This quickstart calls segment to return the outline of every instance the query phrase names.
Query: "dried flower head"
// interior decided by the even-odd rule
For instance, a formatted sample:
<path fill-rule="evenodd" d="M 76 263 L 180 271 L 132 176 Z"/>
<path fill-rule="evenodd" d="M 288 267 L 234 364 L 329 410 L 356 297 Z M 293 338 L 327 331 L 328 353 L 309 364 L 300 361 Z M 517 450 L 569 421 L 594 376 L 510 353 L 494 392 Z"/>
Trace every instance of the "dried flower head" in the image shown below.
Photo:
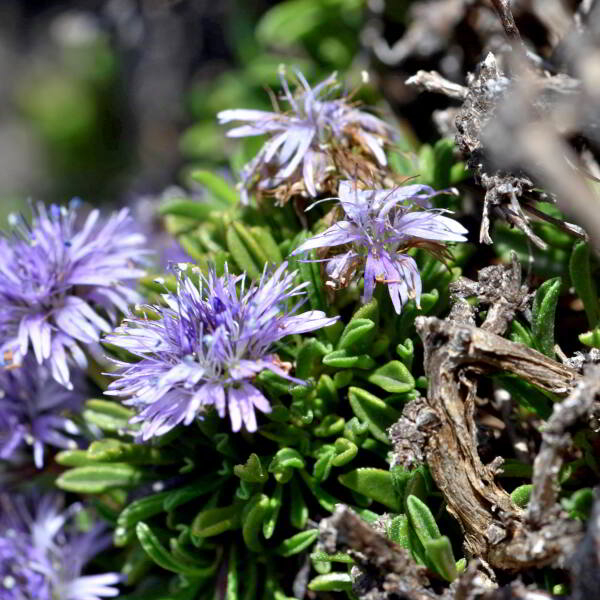
<path fill-rule="evenodd" d="M 316 197 L 321 192 L 336 192 L 338 180 L 363 174 L 371 181 L 388 164 L 383 147 L 390 139 L 390 127 L 378 118 L 357 108 L 348 97 L 331 98 L 339 88 L 335 73 L 311 89 L 302 73 L 295 71 L 298 82 L 296 94 L 291 93 L 283 72 L 279 73 L 284 92 L 283 99 L 290 107 L 289 112 L 272 112 L 244 109 L 225 110 L 218 113 L 219 123 L 224 124 L 235 120 L 248 123 L 234 128 L 226 134 L 230 137 L 268 135 L 269 139 L 252 161 L 245 166 L 241 173 L 243 202 L 248 202 L 248 192 L 254 192 L 258 195 L 272 195 L 284 203 L 293 195 Z"/>
<path fill-rule="evenodd" d="M 21 367 L 0 372 L 0 459 L 10 461 L 27 446 L 32 447 L 35 466 L 39 469 L 43 467 L 44 459 L 44 449 L 46 445 L 64 449 L 77 448 L 77 443 L 72 436 L 79 434 L 79 429 L 67 414 L 79 410 L 84 399 L 82 382 L 78 380 L 74 390 L 70 390 L 53 380 L 49 371 L 45 365 L 38 365 L 34 357 L 29 354 L 25 357 Z"/>
<path fill-rule="evenodd" d="M 108 573 L 97 575 L 82 575 L 83 568 L 98 553 L 110 545 L 111 537 L 103 534 L 103 525 L 94 526 L 87 532 L 78 531 L 72 518 L 82 507 L 78 504 L 72 505 L 66 510 L 62 511 L 62 497 L 57 495 L 46 495 L 36 498 L 1 494 L 0 499 L 0 599 L 7 600 L 96 600 L 120 595 L 116 585 L 122 578 L 118 573 Z"/>
<path fill-rule="evenodd" d="M 188 425 L 209 408 L 214 407 L 222 419 L 228 411 L 233 432 L 240 430 L 243 423 L 250 432 L 257 430 L 255 408 L 263 412 L 270 412 L 270 403 L 252 382 L 255 375 L 266 369 L 290 380 L 302 383 L 288 375 L 273 350 L 273 344 L 287 335 L 312 331 L 333 324 L 337 318 L 328 318 L 321 310 L 295 314 L 300 304 L 288 312 L 286 308 L 290 299 L 302 294 L 307 284 L 293 285 L 295 273 L 286 273 L 287 262 L 283 264 L 270 275 L 264 272 L 260 282 L 245 289 L 245 275 L 235 276 L 227 272 L 219 278 L 213 270 L 196 285 L 188 276 L 179 274 L 177 294 L 164 294 L 167 307 L 147 307 L 160 316 L 157 320 L 131 316 L 106 340 L 140 357 L 140 362 L 133 364 L 118 362 L 117 378 L 109 387 L 108 394 L 130 397 L 125 403 L 134 406 L 138 412 L 131 422 L 141 423 L 140 437 L 145 440 L 165 433 L 181 423 Z"/>
<path fill-rule="evenodd" d="M 31 349 L 40 364 L 48 360 L 53 378 L 71 388 L 68 358 L 84 369 L 87 365 L 87 360 L 81 346 L 98 342 L 101 332 L 111 332 L 111 323 L 116 321 L 117 311 L 125 312 L 129 304 L 139 300 L 138 294 L 126 284 L 144 275 L 144 271 L 137 267 L 145 253 L 140 247 L 145 237 L 132 231 L 132 223 L 126 208 L 114 214 L 103 224 L 98 223 L 99 211 L 93 210 L 80 228 L 76 224 L 78 202 L 72 202 L 68 208 L 51 205 L 48 210 L 42 203 L 37 204 L 31 226 L 21 215 L 11 215 L 12 236 L 0 237 L 0 336 L 3 344 L 0 349 L 17 365 Z"/>
<path fill-rule="evenodd" d="M 457 221 L 444 215 L 447 211 L 430 208 L 429 198 L 439 193 L 424 185 L 410 185 L 387 190 L 358 189 L 356 182 L 344 181 L 339 186 L 339 200 L 346 216 L 326 230 L 301 244 L 291 255 L 296 255 L 318 248 L 340 247 L 343 251 L 327 259 L 326 272 L 329 278 L 328 285 L 335 287 L 346 287 L 357 274 L 360 268 L 364 268 L 364 302 L 371 300 L 375 283 L 386 283 L 395 309 L 398 315 L 408 300 L 412 298 L 419 302 L 421 290 L 421 279 L 415 260 L 405 252 L 412 247 L 422 247 L 443 258 L 446 251 L 443 241 L 466 241 L 467 230 Z"/>

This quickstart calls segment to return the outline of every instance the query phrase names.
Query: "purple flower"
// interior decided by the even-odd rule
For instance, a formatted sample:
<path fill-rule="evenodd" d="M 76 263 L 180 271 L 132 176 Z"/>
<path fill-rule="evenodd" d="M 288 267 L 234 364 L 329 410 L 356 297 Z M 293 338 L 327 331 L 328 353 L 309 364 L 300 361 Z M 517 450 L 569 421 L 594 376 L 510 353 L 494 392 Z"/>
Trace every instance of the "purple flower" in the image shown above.
<path fill-rule="evenodd" d="M 110 545 L 110 536 L 104 535 L 104 526 L 98 525 L 85 532 L 78 531 L 72 518 L 82 507 L 78 504 L 71 505 L 67 510 L 62 511 L 62 497 L 57 495 L 45 495 L 37 499 L 1 494 L 0 499 L 0 599 L 5 600 L 97 600 L 120 595 L 116 585 L 122 578 L 119 574 L 81 575 L 84 567 L 96 554 Z"/>
<path fill-rule="evenodd" d="M 255 375 L 266 369 L 297 383 L 303 383 L 289 376 L 273 351 L 273 344 L 288 335 L 312 331 L 333 324 L 338 318 L 328 318 L 321 310 L 295 314 L 300 304 L 288 312 L 286 308 L 290 299 L 303 294 L 307 284 L 293 285 L 295 273 L 286 273 L 287 262 L 283 264 L 269 276 L 265 271 L 259 283 L 245 287 L 245 275 L 235 276 L 227 272 L 219 278 L 213 269 L 206 277 L 200 276 L 199 287 L 185 275 L 179 275 L 177 294 L 165 294 L 166 307 L 147 307 L 160 316 L 155 320 L 131 316 L 106 340 L 142 358 L 140 362 L 133 364 L 119 362 L 118 379 L 109 386 L 108 394 L 132 397 L 124 403 L 134 406 L 138 411 L 132 422 L 141 423 L 140 438 L 145 440 L 165 433 L 181 423 L 188 425 L 212 406 L 222 419 L 228 411 L 233 431 L 239 431 L 243 424 L 250 433 L 257 430 L 255 408 L 265 413 L 271 410 L 269 402 L 252 382 Z"/>
<path fill-rule="evenodd" d="M 38 365 L 34 357 L 28 353 L 25 358 L 21 367 L 0 371 L 0 459 L 10 461 L 25 447 L 32 446 L 34 462 L 38 469 L 43 467 L 45 445 L 66 449 L 78 447 L 77 442 L 71 436 L 79 434 L 79 429 L 64 413 L 78 411 L 85 396 L 81 393 L 82 385 L 77 385 L 77 391 L 70 390 L 53 380 L 45 365 Z"/>
<path fill-rule="evenodd" d="M 104 224 L 98 223 L 99 211 L 93 210 L 80 228 L 76 226 L 76 201 L 69 208 L 52 205 L 47 209 L 41 202 L 37 205 L 31 226 L 19 215 L 11 215 L 9 222 L 14 229 L 11 237 L 0 237 L 0 337 L 2 344 L 1 350 L 17 365 L 31 349 L 39 364 L 48 361 L 52 375 L 59 383 L 71 388 L 67 357 L 83 369 L 88 365 L 82 347 L 99 341 L 101 332 L 110 332 L 118 311 L 125 312 L 129 304 L 138 301 L 138 294 L 127 285 L 145 273 L 135 266 L 146 253 L 139 248 L 145 238 L 133 231 L 127 208 L 113 214 Z"/>
<path fill-rule="evenodd" d="M 404 252 L 412 247 L 422 247 L 432 251 L 439 256 L 443 256 L 444 246 L 439 242 L 450 241 L 466 241 L 467 230 L 458 222 L 443 214 L 449 211 L 430 209 L 429 198 L 439 193 L 424 185 L 410 185 L 388 190 L 358 189 L 355 183 L 344 180 L 339 187 L 339 199 L 346 217 L 302 244 L 291 255 L 296 255 L 316 248 L 343 247 L 346 251 L 327 260 L 326 272 L 333 286 L 346 286 L 355 275 L 360 267 L 364 265 L 364 302 L 372 298 L 374 287 L 377 282 L 386 283 L 395 309 L 398 314 L 409 299 L 414 298 L 418 305 L 421 292 L 421 279 L 415 260 Z"/>
<path fill-rule="evenodd" d="M 353 155 L 355 159 L 352 164 L 356 165 L 356 155 L 352 150 L 358 148 L 374 158 L 380 166 L 385 167 L 388 161 L 382 147 L 389 139 L 389 128 L 384 122 L 372 115 L 359 110 L 346 98 L 329 99 L 332 93 L 338 89 L 335 73 L 312 89 L 300 71 L 295 71 L 299 84 L 296 94 L 291 93 L 284 75 L 280 73 L 281 84 L 284 91 L 283 99 L 289 104 L 291 111 L 287 113 L 244 109 L 223 110 L 217 116 L 221 124 L 237 121 L 248 122 L 227 132 L 229 137 L 246 137 L 266 134 L 270 137 L 258 154 L 242 171 L 242 200 L 247 203 L 249 190 L 253 188 L 260 192 L 271 191 L 281 186 L 314 197 L 323 190 L 326 179 L 340 167 L 339 151 Z"/>

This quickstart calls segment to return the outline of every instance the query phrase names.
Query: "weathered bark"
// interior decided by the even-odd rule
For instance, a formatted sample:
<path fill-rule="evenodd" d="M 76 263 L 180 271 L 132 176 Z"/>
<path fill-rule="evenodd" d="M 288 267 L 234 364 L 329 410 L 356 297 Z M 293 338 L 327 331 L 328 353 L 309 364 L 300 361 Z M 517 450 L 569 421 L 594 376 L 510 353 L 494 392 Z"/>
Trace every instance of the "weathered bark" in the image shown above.
<path fill-rule="evenodd" d="M 424 456 L 434 480 L 444 496 L 448 511 L 456 517 L 464 532 L 464 545 L 467 555 L 483 559 L 493 568 L 516 570 L 549 564 L 563 566 L 581 538 L 581 523 L 565 518 L 557 518 L 559 511 L 554 492 L 557 471 L 561 463 L 560 450 L 568 440 L 563 430 L 590 411 L 599 383 L 596 378 L 582 380 L 580 373 L 526 346 L 501 337 L 517 312 L 527 313 L 530 295 L 521 283 L 520 268 L 514 256 L 511 267 L 492 266 L 481 271 L 477 282 L 462 278 L 451 287 L 455 302 L 449 319 L 418 317 L 415 325 L 424 345 L 426 374 L 429 380 L 427 399 L 413 402 L 406 407 L 407 412 L 389 432 L 396 454 L 396 462 L 409 466 Z M 475 403 L 478 376 L 498 372 L 511 373 L 538 387 L 560 396 L 572 395 L 556 408 L 542 446 L 541 456 L 535 466 L 533 479 L 536 486 L 532 507 L 527 515 L 513 503 L 509 495 L 494 479 L 501 470 L 502 460 L 499 456 L 487 465 L 483 465 L 477 450 Z M 475 325 L 475 309 L 465 299 L 476 295 L 480 305 L 490 305 L 480 328 Z"/>

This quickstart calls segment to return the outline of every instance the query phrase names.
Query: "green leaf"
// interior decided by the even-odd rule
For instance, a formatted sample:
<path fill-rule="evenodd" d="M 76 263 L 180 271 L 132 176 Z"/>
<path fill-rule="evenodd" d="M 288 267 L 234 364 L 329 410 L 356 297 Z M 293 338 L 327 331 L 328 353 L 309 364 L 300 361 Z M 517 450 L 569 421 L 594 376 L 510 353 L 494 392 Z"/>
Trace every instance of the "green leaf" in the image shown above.
<path fill-rule="evenodd" d="M 450 169 L 450 185 L 456 185 L 464 180 L 470 176 L 471 174 L 467 166 L 464 162 L 460 161 L 452 165 Z"/>
<path fill-rule="evenodd" d="M 376 358 L 385 354 L 390 346 L 392 341 L 389 336 L 385 333 L 379 333 L 376 337 L 372 345 L 370 353 L 372 357 Z"/>
<path fill-rule="evenodd" d="M 415 386 L 415 382 L 413 377 L 405 365 L 401 361 L 393 360 L 387 363 L 370 374 L 366 379 L 371 383 L 380 387 L 390 393 L 404 393 L 412 390 Z"/>
<path fill-rule="evenodd" d="M 249 228 L 251 235 L 267 257 L 269 262 L 278 266 L 283 261 L 283 257 L 277 243 L 271 234 L 268 228 L 264 227 L 254 226 Z"/>
<path fill-rule="evenodd" d="M 530 330 L 522 325 L 520 322 L 515 319 L 511 324 L 511 328 L 510 339 L 515 342 L 523 344 L 532 348 L 534 345 L 533 337 Z"/>
<path fill-rule="evenodd" d="M 148 464 L 167 464 L 176 462 L 176 458 L 163 449 L 141 444 L 129 443 L 110 438 L 106 438 L 99 440 L 93 441 L 86 451 L 89 458 L 98 462 L 119 462 L 139 465 Z"/>
<path fill-rule="evenodd" d="M 439 529 L 431 512 L 427 505 L 414 495 L 409 495 L 406 502 L 408 515 L 412 526 L 424 547 L 426 542 L 440 538 L 441 536 Z"/>
<path fill-rule="evenodd" d="M 538 349 L 544 354 L 550 357 L 554 357 L 554 338 L 555 314 L 561 287 L 561 278 L 557 277 L 546 281 L 537 290 L 533 305 L 532 316 L 532 330 L 535 343 Z"/>
<path fill-rule="evenodd" d="M 403 364 L 410 370 L 412 367 L 414 356 L 414 346 L 413 342 L 411 338 L 406 338 L 403 343 L 396 346 L 396 352 L 400 358 Z"/>
<path fill-rule="evenodd" d="M 283 484 L 277 484 L 272 496 L 269 501 L 269 510 L 263 523 L 263 535 L 266 539 L 270 539 L 274 532 L 282 504 L 283 488 Z"/>
<path fill-rule="evenodd" d="M 533 488 L 532 484 L 525 484 L 516 488 L 510 495 L 512 500 L 515 504 L 521 508 L 525 508 L 529 503 Z"/>
<path fill-rule="evenodd" d="M 502 471 L 498 476 L 505 478 L 509 477 L 522 478 L 532 478 L 532 466 L 529 464 L 523 463 L 514 459 L 505 459 L 502 467 Z"/>
<path fill-rule="evenodd" d="M 409 524 L 408 518 L 405 514 L 400 514 L 391 519 L 387 527 L 387 537 L 402 547 L 410 551 Z"/>
<path fill-rule="evenodd" d="M 333 466 L 343 466 L 350 462 L 358 453 L 358 449 L 357 445 L 348 439 L 344 437 L 336 439 L 334 446 L 335 447 L 336 455 L 332 461 Z"/>
<path fill-rule="evenodd" d="M 228 227 L 226 233 L 226 240 L 227 248 L 241 272 L 246 272 L 251 279 L 258 279 L 262 271 L 262 265 L 256 263 L 234 227 Z"/>
<path fill-rule="evenodd" d="M 301 379 L 306 379 L 314 375 L 321 363 L 323 357 L 332 351 L 331 345 L 324 344 L 316 339 L 312 338 L 304 341 L 298 353 L 296 360 L 296 376 Z"/>
<path fill-rule="evenodd" d="M 270 502 L 268 497 L 264 494 L 256 494 L 249 502 L 244 512 L 243 518 L 242 535 L 247 547 L 256 552 L 263 552 L 263 546 L 259 539 L 259 535 L 262 531 L 262 525 L 265 518 L 268 514 L 270 507 Z"/>
<path fill-rule="evenodd" d="M 353 379 L 353 373 L 350 369 L 345 371 L 339 371 L 333 375 L 333 381 L 334 385 L 338 391 L 339 390 L 348 386 Z"/>
<path fill-rule="evenodd" d="M 444 138 L 437 141 L 434 147 L 433 185 L 434 189 L 438 190 L 442 190 L 449 187 L 451 179 L 451 169 L 454 163 L 454 140 L 450 138 Z"/>
<path fill-rule="evenodd" d="M 117 519 L 117 527 L 114 532 L 114 544 L 117 546 L 124 546 L 133 538 L 133 529 L 138 523 L 164 511 L 164 500 L 169 496 L 171 492 L 160 492 L 131 502 L 119 515 Z"/>
<path fill-rule="evenodd" d="M 282 556 L 287 557 L 302 552 L 314 543 L 317 539 L 319 535 L 319 531 L 316 527 L 315 529 L 309 529 L 298 533 L 289 538 L 285 539 L 275 551 Z"/>
<path fill-rule="evenodd" d="M 600 348 L 600 327 L 593 330 L 579 335 L 580 342 L 587 346 L 596 348 Z"/>
<path fill-rule="evenodd" d="M 255 264 L 260 267 L 261 271 L 269 261 L 269 257 L 261 246 L 242 222 L 238 221 L 234 221 L 232 225 L 239 237 L 243 242 L 245 246 L 252 256 Z"/>
<path fill-rule="evenodd" d="M 451 582 L 458 576 L 457 568 L 450 541 L 445 535 L 441 537 L 424 542 L 424 546 L 427 557 L 437 573 L 443 577 L 446 581 Z"/>
<path fill-rule="evenodd" d="M 345 328 L 337 344 L 337 350 L 346 350 L 350 353 L 355 354 L 360 354 L 368 351 L 370 345 L 374 338 L 375 330 L 375 323 L 370 319 L 354 317 Z"/>
<path fill-rule="evenodd" d="M 134 411 L 114 402 L 98 399 L 91 399 L 86 402 L 83 412 L 83 417 L 87 422 L 95 425 L 107 432 L 118 432 L 128 427 L 129 421 L 134 415 Z"/>
<path fill-rule="evenodd" d="M 78 467 L 69 470 L 62 474 L 56 481 L 56 485 L 61 489 L 73 492 L 87 494 L 96 494 L 103 493 L 109 490 L 119 488 L 131 488 L 148 479 L 149 475 L 146 471 L 129 464 L 112 463 Z"/>
<path fill-rule="evenodd" d="M 136 533 L 142 547 L 151 559 L 162 568 L 180 574 L 195 577 L 205 577 L 214 574 L 218 561 L 208 567 L 191 564 L 172 555 L 160 542 L 158 538 L 152 531 L 148 525 L 143 522 L 139 522 L 136 527 Z"/>
<path fill-rule="evenodd" d="M 378 302 L 376 298 L 373 299 L 358 308 L 352 317 L 351 321 L 355 319 L 367 319 L 373 321 L 376 326 L 379 323 L 380 311 Z"/>
<path fill-rule="evenodd" d="M 590 516 L 594 501 L 594 492 L 592 488 L 583 488 L 576 491 L 568 498 L 563 498 L 561 501 L 562 506 L 568 511 L 571 518 L 582 520 L 587 520 Z"/>
<path fill-rule="evenodd" d="M 215 508 L 210 508 L 199 512 L 192 522 L 190 534 L 193 538 L 203 538 L 215 536 L 226 531 L 239 528 L 241 525 L 241 505 L 237 505 Z"/>
<path fill-rule="evenodd" d="M 423 144 L 419 152 L 419 173 L 421 181 L 425 184 L 429 185 L 433 185 L 434 181 L 435 163 L 435 157 L 433 148 L 428 144 Z"/>
<path fill-rule="evenodd" d="M 376 363 L 371 357 L 365 354 L 359 355 L 355 355 L 349 354 L 347 350 L 335 350 L 327 355 L 323 358 L 323 364 L 336 368 L 345 368 L 370 369 L 374 367 Z"/>
<path fill-rule="evenodd" d="M 344 430 L 345 423 L 345 419 L 335 414 L 327 414 L 319 424 L 313 428 L 314 435 L 318 437 L 331 437 L 340 433 Z"/>
<path fill-rule="evenodd" d="M 293 527 L 300 529 L 304 529 L 308 520 L 309 513 L 308 508 L 299 485 L 298 484 L 295 477 L 290 481 L 290 521 Z"/>
<path fill-rule="evenodd" d="M 348 394 L 350 404 L 355 415 L 362 421 L 367 423 L 369 430 L 375 439 L 385 443 L 389 444 L 386 431 L 391 425 L 399 419 L 401 413 L 397 411 L 375 396 L 360 388 L 350 386 Z"/>
<path fill-rule="evenodd" d="M 329 554 L 321 550 L 317 550 L 310 555 L 311 560 L 318 562 L 338 562 L 352 565 L 356 562 L 347 554 L 343 552 L 338 552 L 333 554 Z"/>
<path fill-rule="evenodd" d="M 199 183 L 208 189 L 216 199 L 220 201 L 224 207 L 233 206 L 237 206 L 239 199 L 239 195 L 234 186 L 233 186 L 223 178 L 211 171 L 201 170 L 193 170 L 190 175 L 193 180 Z"/>
<path fill-rule="evenodd" d="M 336 572 L 319 575 L 312 579 L 308 584 L 308 590 L 319 592 L 338 591 L 346 591 L 350 592 L 352 589 L 352 581 L 350 576 L 348 573 Z"/>
<path fill-rule="evenodd" d="M 237 552 L 236 545 L 232 544 L 230 548 L 227 564 L 227 575 L 225 599 L 223 600 L 238 600 L 238 586 L 239 580 L 238 575 Z"/>
<path fill-rule="evenodd" d="M 327 407 L 337 404 L 339 400 L 339 396 L 333 380 L 328 374 L 322 374 L 319 378 L 316 389 L 317 397 L 324 402 Z M 298 372 L 296 369 L 296 375 Z"/>
<path fill-rule="evenodd" d="M 328 311 L 330 305 L 326 301 L 321 279 L 319 263 L 311 262 L 305 262 L 298 257 L 288 257 L 289 267 L 290 271 L 297 270 L 299 274 L 299 278 L 301 282 L 310 284 L 305 288 L 308 301 L 312 309 Z M 310 237 L 309 232 L 303 231 L 297 235 L 292 244 L 292 249 L 296 248 Z M 313 250 L 307 258 L 315 259 L 314 251 Z M 327 332 L 333 328 L 328 326 L 324 333 L 329 337 Z"/>
<path fill-rule="evenodd" d="M 333 461 L 336 455 L 335 448 L 332 444 L 328 444 L 320 447 L 315 453 L 316 462 L 315 462 L 313 470 L 313 475 L 317 481 L 321 482 L 326 480 L 329 476 L 331 469 L 333 465 Z"/>
<path fill-rule="evenodd" d="M 174 510 L 178 507 L 200 496 L 208 493 L 222 486 L 224 479 L 211 475 L 200 479 L 189 485 L 181 487 L 169 492 L 164 502 L 164 510 L 169 512 Z"/>
<path fill-rule="evenodd" d="M 294 449 L 290 448 L 281 448 L 274 456 L 269 465 L 268 471 L 274 474 L 275 479 L 280 483 L 287 483 L 291 478 L 293 474 L 293 469 L 303 469 L 305 465 L 305 461 L 300 453 Z"/>
<path fill-rule="evenodd" d="M 599 315 L 598 297 L 591 271 L 589 246 L 586 242 L 579 241 L 573 247 L 569 263 L 569 270 L 572 282 L 578 296 L 583 302 L 590 329 L 595 328 L 598 323 Z"/>
<path fill-rule="evenodd" d="M 58 464 L 71 467 L 78 467 L 97 464 L 97 461 L 89 456 L 86 450 L 66 450 L 56 453 L 55 459 Z"/>
<path fill-rule="evenodd" d="M 388 471 L 382 469 L 370 468 L 359 468 L 338 476 L 338 480 L 341 484 L 382 504 L 396 512 L 400 512 L 401 508 L 401 500 L 396 492 L 392 478 L 392 474 Z"/>
<path fill-rule="evenodd" d="M 303 470 L 299 472 L 303 480 L 319 504 L 327 511 L 333 513 L 336 505 L 340 503 L 340 501 L 321 488 L 315 480 L 307 472 Z M 299 487 L 292 488 L 292 503 L 294 502 L 295 496 L 301 497 Z M 292 484 L 296 485 L 296 481 L 292 479 Z M 306 521 L 305 519 L 303 526 L 298 528 L 304 528 Z M 308 509 L 306 513 L 306 518 L 308 518 Z"/>
<path fill-rule="evenodd" d="M 353 442 L 356 446 L 360 446 L 365 440 L 368 434 L 368 421 L 361 421 L 356 417 L 352 417 L 346 424 L 344 428 L 344 437 Z"/>
<path fill-rule="evenodd" d="M 266 482 L 268 478 L 268 474 L 263 467 L 259 458 L 255 453 L 252 453 L 244 465 L 240 464 L 234 466 L 234 474 L 241 479 L 250 483 L 262 483 Z"/>
<path fill-rule="evenodd" d="M 192 200 L 183 198 L 184 199 L 172 199 L 167 201 L 158 208 L 159 214 L 166 216 L 169 215 L 180 217 L 185 217 L 197 221 L 204 222 L 215 212 L 222 211 L 223 208 L 220 202 L 205 202 Z"/>

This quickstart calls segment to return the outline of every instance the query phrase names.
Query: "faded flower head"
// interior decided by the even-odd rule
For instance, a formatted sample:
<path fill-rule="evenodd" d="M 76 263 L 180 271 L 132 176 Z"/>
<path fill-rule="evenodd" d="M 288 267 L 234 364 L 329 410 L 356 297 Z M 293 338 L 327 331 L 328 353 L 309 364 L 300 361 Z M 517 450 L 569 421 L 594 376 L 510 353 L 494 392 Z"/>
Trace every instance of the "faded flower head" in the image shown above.
<path fill-rule="evenodd" d="M 339 88 L 335 73 L 311 89 L 302 73 L 295 71 L 299 83 L 296 93 L 292 94 L 284 75 L 280 73 L 281 84 L 284 91 L 283 100 L 290 106 L 287 112 L 272 112 L 244 109 L 223 110 L 217 115 L 221 125 L 236 120 L 248 123 L 230 130 L 227 135 L 234 138 L 268 134 L 269 138 L 256 157 L 242 169 L 242 200 L 248 202 L 248 192 L 254 191 L 259 195 L 273 195 L 283 203 L 296 194 L 313 197 L 324 191 L 336 192 L 338 180 L 362 173 L 373 179 L 378 170 L 386 166 L 387 160 L 383 148 L 390 138 L 390 128 L 378 118 L 357 108 L 351 102 L 349 97 L 331 98 Z"/>
<path fill-rule="evenodd" d="M 34 357 L 28 353 L 21 367 L 0 371 L 0 460 L 12 461 L 26 447 L 32 447 L 35 466 L 39 469 L 43 467 L 44 459 L 44 449 L 46 445 L 64 449 L 77 448 L 77 443 L 72 436 L 79 434 L 79 429 L 67 416 L 69 412 L 77 412 L 80 408 L 85 396 L 81 393 L 82 385 L 76 385 L 76 390 L 70 390 L 53 380 L 46 365 L 38 365 Z"/>
<path fill-rule="evenodd" d="M 101 332 L 111 332 L 111 323 L 116 321 L 118 311 L 125 312 L 129 304 L 138 301 L 138 294 L 127 285 L 145 273 L 137 266 L 146 251 L 139 249 L 145 238 L 134 232 L 127 208 L 115 213 L 102 225 L 99 221 L 99 211 L 93 210 L 80 228 L 76 225 L 77 201 L 67 207 L 36 205 L 31 225 L 20 215 L 11 215 L 9 222 L 12 227 L 12 235 L 0 237 L 0 326 L 1 350 L 17 365 L 31 349 L 40 365 L 47 360 L 53 377 L 63 385 L 71 388 L 68 358 L 84 369 L 88 364 L 81 346 L 99 341 Z"/>
<path fill-rule="evenodd" d="M 73 522 L 73 517 L 82 507 L 78 504 L 71 505 L 66 511 L 62 507 L 62 497 L 58 495 L 45 495 L 40 498 L 34 498 L 1 494 L 0 499 L 0 599 L 5 600 L 97 600 L 120 595 L 116 585 L 123 578 L 118 574 L 82 575 L 83 568 L 98 553 L 110 545 L 111 537 L 103 534 L 104 526 L 98 525 L 85 532 L 79 531 Z"/>
<path fill-rule="evenodd" d="M 329 318 L 321 311 L 312 311 L 296 314 L 299 304 L 289 312 L 285 309 L 290 299 L 303 294 L 307 284 L 293 285 L 296 272 L 286 273 L 286 262 L 269 275 L 265 272 L 258 283 L 245 288 L 245 275 L 235 276 L 227 272 L 219 278 L 213 269 L 207 276 L 200 276 L 199 286 L 185 275 L 179 275 L 177 294 L 164 294 L 167 307 L 147 307 L 160 316 L 157 320 L 131 316 L 106 340 L 140 357 L 140 362 L 133 364 L 118 362 L 117 378 L 109 387 L 108 394 L 132 397 L 124 402 L 139 410 L 132 422 L 141 423 L 140 437 L 145 440 L 165 433 L 181 423 L 188 425 L 212 406 L 222 419 L 228 411 L 233 431 L 239 431 L 243 423 L 250 432 L 257 430 L 255 408 L 265 413 L 271 410 L 269 402 L 252 382 L 255 375 L 266 369 L 290 380 L 302 383 L 289 376 L 273 351 L 273 344 L 287 335 L 312 331 L 333 324 L 337 318 Z"/>
<path fill-rule="evenodd" d="M 343 181 L 339 188 L 339 200 L 345 214 L 343 218 L 323 232 L 304 242 L 291 254 L 296 255 L 318 248 L 342 247 L 342 252 L 328 259 L 326 269 L 329 280 L 328 284 L 337 287 L 345 287 L 356 276 L 360 268 L 364 267 L 364 302 L 371 300 L 376 282 L 386 283 L 395 309 L 398 314 L 409 299 L 415 299 L 418 305 L 421 292 L 421 279 L 415 260 L 405 252 L 412 247 L 422 247 L 443 258 L 446 249 L 442 242 L 451 241 L 466 241 L 467 230 L 457 221 L 444 215 L 447 211 L 430 208 L 429 198 L 439 193 L 424 185 L 410 185 L 388 190 L 359 189 L 353 181 Z"/>

